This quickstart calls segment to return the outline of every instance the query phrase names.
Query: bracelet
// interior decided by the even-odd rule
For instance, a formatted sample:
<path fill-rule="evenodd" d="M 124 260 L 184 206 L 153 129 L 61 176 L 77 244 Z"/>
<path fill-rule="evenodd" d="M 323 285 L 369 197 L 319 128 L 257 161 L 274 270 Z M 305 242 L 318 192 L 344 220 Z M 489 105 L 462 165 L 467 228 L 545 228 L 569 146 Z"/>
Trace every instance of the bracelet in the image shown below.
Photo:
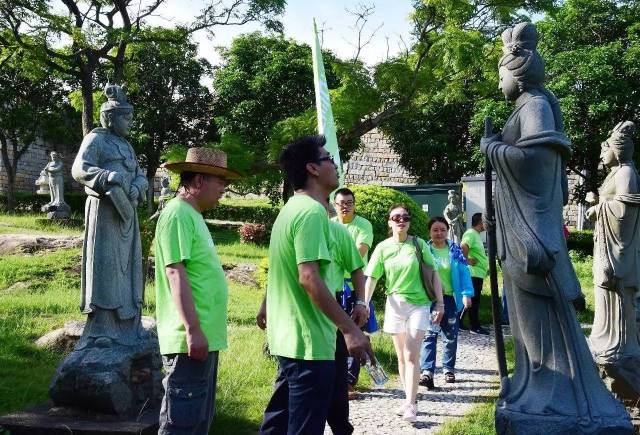
<path fill-rule="evenodd" d="M 368 308 L 368 304 L 364 301 L 360 299 L 358 299 L 355 301 L 355 305 L 360 305 L 365 307 Z"/>

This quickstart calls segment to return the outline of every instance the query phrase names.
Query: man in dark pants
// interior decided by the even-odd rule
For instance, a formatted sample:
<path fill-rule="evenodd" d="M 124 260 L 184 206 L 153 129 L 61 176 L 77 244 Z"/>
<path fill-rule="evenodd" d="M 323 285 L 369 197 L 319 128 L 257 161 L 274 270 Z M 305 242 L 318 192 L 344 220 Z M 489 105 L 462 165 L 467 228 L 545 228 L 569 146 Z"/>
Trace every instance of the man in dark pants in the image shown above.
<path fill-rule="evenodd" d="M 475 213 L 472 217 L 472 227 L 465 232 L 462 238 L 460 246 L 467 260 L 471 274 L 474 291 L 471 308 L 463 314 L 460 320 L 460 329 L 465 330 L 469 329 L 471 333 L 484 335 L 488 335 L 488 331 L 481 327 L 479 317 L 479 309 L 484 278 L 487 274 L 488 270 L 488 260 L 480 234 L 485 230 L 482 218 L 482 213 Z M 465 313 L 468 313 L 470 324 L 469 328 L 465 327 L 463 320 Z"/>
<path fill-rule="evenodd" d="M 279 367 L 274 392 L 266 408 L 260 430 L 261 434 L 322 434 L 332 398 L 335 376 L 336 327 L 342 332 L 349 354 L 361 360 L 367 355 L 373 360 L 373 353 L 366 337 L 335 300 L 335 294 L 329 290 L 325 281 L 327 266 L 332 262 L 329 250 L 332 239 L 325 207 L 327 197 L 337 186 L 337 169 L 332 158 L 324 148 L 325 140 L 323 136 L 306 136 L 290 143 L 280 156 L 280 162 L 295 192 L 281 210 L 273 226 L 269 248 L 269 268 L 266 299 L 267 337 L 270 352 L 278 358 Z"/>

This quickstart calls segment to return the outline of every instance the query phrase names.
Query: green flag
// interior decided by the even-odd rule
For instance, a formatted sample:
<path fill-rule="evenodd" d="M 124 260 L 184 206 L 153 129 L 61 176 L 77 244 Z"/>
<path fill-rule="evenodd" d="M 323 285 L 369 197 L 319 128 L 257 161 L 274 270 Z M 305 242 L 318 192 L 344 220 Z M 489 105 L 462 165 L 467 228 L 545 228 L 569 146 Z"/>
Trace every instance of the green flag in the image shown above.
<path fill-rule="evenodd" d="M 339 182 L 339 186 L 344 186 L 344 176 L 339 152 L 335 126 L 328 87 L 326 79 L 320 43 L 318 38 L 315 18 L 313 22 L 314 38 L 314 42 L 312 46 L 313 65 L 316 105 L 318 126 L 318 133 L 324 135 L 326 139 L 325 149 L 332 155 L 338 168 Z"/>

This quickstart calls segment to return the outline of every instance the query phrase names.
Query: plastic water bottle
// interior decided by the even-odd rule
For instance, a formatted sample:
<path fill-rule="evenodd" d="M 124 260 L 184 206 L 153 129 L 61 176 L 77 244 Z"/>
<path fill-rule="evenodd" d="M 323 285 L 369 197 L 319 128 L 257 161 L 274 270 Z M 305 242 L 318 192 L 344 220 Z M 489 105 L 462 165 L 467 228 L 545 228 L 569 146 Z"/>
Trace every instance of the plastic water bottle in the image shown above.
<path fill-rule="evenodd" d="M 377 360 L 375 366 L 371 361 L 368 355 L 366 355 L 366 361 L 365 368 L 369 374 L 372 379 L 374 383 L 377 387 L 381 387 L 387 383 L 389 379 L 382 367 Z"/>

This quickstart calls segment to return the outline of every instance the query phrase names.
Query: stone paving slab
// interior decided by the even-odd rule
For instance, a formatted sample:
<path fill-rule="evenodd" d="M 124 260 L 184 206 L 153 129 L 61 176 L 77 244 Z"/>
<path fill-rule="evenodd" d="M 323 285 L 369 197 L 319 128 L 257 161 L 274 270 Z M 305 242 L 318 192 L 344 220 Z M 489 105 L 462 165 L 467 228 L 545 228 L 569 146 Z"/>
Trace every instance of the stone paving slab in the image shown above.
<path fill-rule="evenodd" d="M 445 420 L 461 417 L 469 412 L 479 402 L 491 400 L 496 396 L 499 385 L 493 335 L 484 336 L 461 332 L 459 336 L 456 369 L 456 383 L 446 385 L 439 364 L 437 367 L 435 378 L 436 389 L 430 392 L 424 387 L 419 387 L 418 396 L 418 421 L 413 425 L 404 421 L 393 413 L 404 400 L 404 393 L 397 383 L 391 382 L 388 388 L 374 389 L 359 392 L 358 399 L 350 401 L 350 410 L 351 422 L 355 429 L 355 434 L 429 434 L 436 433 Z M 443 350 L 439 341 L 437 365 Z M 324 434 L 331 434 L 331 430 L 327 427 Z M 361 376 L 367 376 L 366 372 L 362 371 Z"/>

